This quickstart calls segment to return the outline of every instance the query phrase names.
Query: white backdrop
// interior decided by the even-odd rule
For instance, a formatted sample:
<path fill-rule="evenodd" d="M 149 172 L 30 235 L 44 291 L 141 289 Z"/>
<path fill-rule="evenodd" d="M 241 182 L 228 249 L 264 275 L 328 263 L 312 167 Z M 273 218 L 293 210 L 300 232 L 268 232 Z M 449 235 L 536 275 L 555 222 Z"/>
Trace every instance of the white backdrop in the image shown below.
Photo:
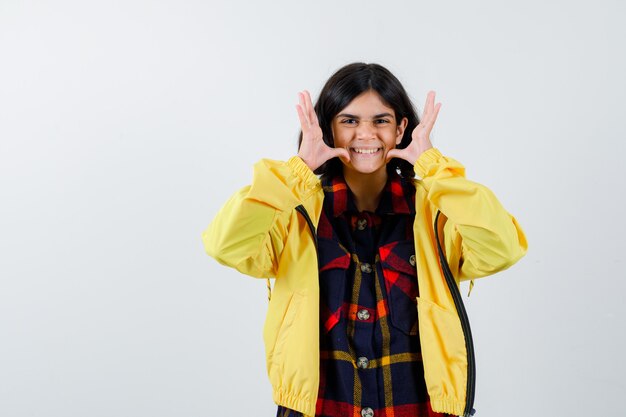
<path fill-rule="evenodd" d="M 251 180 L 252 164 L 260 158 L 285 159 L 295 154 L 299 126 L 295 107 L 298 90 L 309 89 L 315 97 L 328 77 L 341 66 L 355 60 L 385 64 L 402 81 L 420 111 L 428 90 L 434 89 L 443 105 L 432 137 L 435 147 L 466 165 L 468 178 L 489 186 L 525 229 L 530 245 L 528 255 L 508 271 L 478 281 L 467 303 L 477 348 L 477 412 L 482 417 L 619 415 L 626 384 L 624 321 L 624 175 L 621 168 L 625 149 L 624 100 L 626 96 L 625 5 L 617 0 L 504 2 L 492 0 L 446 2 L 297 1 L 32 1 L 0 0 L 0 417 L 275 416 L 262 345 L 262 328 L 267 303 L 265 282 L 240 275 L 205 255 L 200 235 L 227 197 Z"/>

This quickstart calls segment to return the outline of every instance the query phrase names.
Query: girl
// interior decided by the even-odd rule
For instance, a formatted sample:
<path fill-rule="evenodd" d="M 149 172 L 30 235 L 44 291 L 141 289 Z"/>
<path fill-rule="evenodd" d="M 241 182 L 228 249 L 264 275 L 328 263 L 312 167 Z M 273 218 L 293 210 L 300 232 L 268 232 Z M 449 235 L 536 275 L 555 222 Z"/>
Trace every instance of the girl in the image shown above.
<path fill-rule="evenodd" d="M 308 92 L 300 92 L 297 112 L 301 126 L 298 154 L 285 161 L 263 159 L 255 164 L 252 183 L 232 195 L 202 235 L 206 252 L 219 262 L 257 278 L 275 279 L 263 332 L 268 372 L 278 416 L 346 417 L 473 415 L 475 373 L 474 354 L 468 319 L 459 292 L 459 281 L 486 276 L 510 267 L 526 253 L 527 245 L 523 230 L 487 187 L 465 179 L 463 165 L 433 147 L 429 138 L 442 103 L 435 104 L 435 93 L 429 91 L 421 121 L 398 79 L 378 64 L 353 63 L 338 70 L 325 84 L 314 107 Z"/>

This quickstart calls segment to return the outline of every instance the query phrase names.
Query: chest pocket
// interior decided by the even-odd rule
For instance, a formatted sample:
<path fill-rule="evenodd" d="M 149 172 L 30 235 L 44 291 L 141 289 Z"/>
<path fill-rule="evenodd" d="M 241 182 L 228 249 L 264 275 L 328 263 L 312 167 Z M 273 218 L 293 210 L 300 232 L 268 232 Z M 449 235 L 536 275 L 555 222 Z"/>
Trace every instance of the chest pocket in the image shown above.
<path fill-rule="evenodd" d="M 389 243 L 380 247 L 379 252 L 384 280 L 388 301 L 388 309 L 392 325 L 406 334 L 413 335 L 418 334 L 417 319 L 417 305 L 416 298 L 419 294 L 418 288 L 416 266 L 414 242 L 410 240 Z"/>
<path fill-rule="evenodd" d="M 318 237 L 319 264 L 320 302 L 320 329 L 324 332 L 329 332 L 332 328 L 336 326 L 344 314 L 344 302 L 348 284 L 347 275 L 351 265 L 350 253 L 340 244 L 334 240 Z"/>

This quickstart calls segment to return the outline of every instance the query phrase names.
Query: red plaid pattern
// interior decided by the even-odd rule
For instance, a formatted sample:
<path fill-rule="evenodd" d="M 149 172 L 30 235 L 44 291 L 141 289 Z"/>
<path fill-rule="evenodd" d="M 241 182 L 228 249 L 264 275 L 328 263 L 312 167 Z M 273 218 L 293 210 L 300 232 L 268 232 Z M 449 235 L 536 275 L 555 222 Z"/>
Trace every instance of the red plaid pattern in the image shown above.
<path fill-rule="evenodd" d="M 395 174 L 389 177 L 376 212 L 358 211 L 343 176 L 323 180 L 324 206 L 317 230 L 320 273 L 320 383 L 315 417 L 361 417 L 365 415 L 377 417 L 437 417 L 446 415 L 432 412 L 424 380 L 417 320 L 416 298 L 418 294 L 414 252 L 413 228 L 415 191 L 412 183 Z M 276 417 L 302 417 L 301 413 L 279 406 Z"/>

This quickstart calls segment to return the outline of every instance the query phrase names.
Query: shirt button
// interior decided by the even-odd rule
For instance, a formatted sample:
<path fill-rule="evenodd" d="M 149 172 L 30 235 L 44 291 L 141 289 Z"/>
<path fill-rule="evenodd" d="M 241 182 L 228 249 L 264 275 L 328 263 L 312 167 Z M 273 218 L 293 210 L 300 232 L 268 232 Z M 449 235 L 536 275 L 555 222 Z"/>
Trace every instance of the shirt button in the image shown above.
<path fill-rule="evenodd" d="M 415 266 L 416 262 L 415 257 L 415 255 L 411 255 L 409 261 L 412 266 Z"/>
<path fill-rule="evenodd" d="M 362 309 L 357 312 L 357 318 L 362 321 L 367 320 L 370 318 L 370 314 L 368 310 L 366 309 Z"/>
<path fill-rule="evenodd" d="M 365 369 L 367 368 L 369 364 L 369 360 L 365 357 L 359 357 L 357 360 L 357 367 L 361 369 Z"/>
<path fill-rule="evenodd" d="M 373 417 L 374 415 L 373 409 L 369 407 L 366 407 L 361 410 L 361 416 L 364 417 Z"/>
<path fill-rule="evenodd" d="M 363 218 L 364 219 L 358 219 L 357 222 L 357 226 L 358 230 L 364 230 L 367 226 L 367 219 Z"/>
<path fill-rule="evenodd" d="M 365 273 L 370 273 L 372 272 L 372 268 L 370 264 L 368 263 L 364 263 L 360 265 L 360 267 L 361 271 Z"/>

